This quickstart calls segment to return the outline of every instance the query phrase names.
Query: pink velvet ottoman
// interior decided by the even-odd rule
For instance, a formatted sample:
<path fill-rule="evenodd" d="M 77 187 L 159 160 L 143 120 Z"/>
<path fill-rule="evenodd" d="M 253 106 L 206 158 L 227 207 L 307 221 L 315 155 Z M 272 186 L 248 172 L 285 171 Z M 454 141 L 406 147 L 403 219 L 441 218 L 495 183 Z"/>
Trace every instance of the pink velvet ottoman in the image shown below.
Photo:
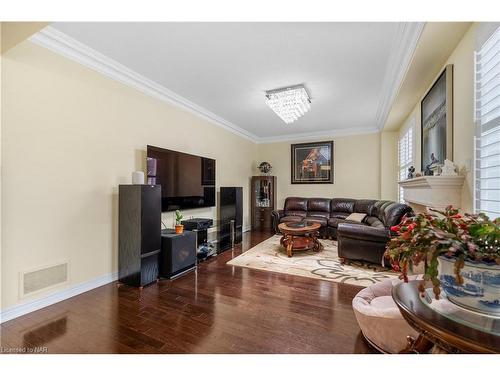
<path fill-rule="evenodd" d="M 407 341 L 406 337 L 410 335 L 415 338 L 419 335 L 409 326 L 400 313 L 398 308 L 392 298 L 391 293 L 393 285 L 403 281 L 396 279 L 388 279 L 370 286 L 360 291 L 353 299 L 352 304 L 357 321 L 365 338 L 375 347 L 382 352 L 391 353 L 397 353 L 405 348 Z"/>

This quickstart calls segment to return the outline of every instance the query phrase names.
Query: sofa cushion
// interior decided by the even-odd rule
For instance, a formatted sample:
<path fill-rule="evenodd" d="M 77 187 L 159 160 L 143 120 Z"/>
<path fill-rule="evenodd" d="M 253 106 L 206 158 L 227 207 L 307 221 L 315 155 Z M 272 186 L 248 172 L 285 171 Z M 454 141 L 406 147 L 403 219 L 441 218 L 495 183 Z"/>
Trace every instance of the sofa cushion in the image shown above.
<path fill-rule="evenodd" d="M 305 217 L 297 216 L 285 216 L 280 219 L 280 222 L 301 222 L 304 218 Z"/>
<path fill-rule="evenodd" d="M 309 198 L 308 201 L 307 205 L 307 209 L 308 213 L 324 213 L 329 216 L 331 209 L 331 199 L 321 198 Z M 322 215 L 317 215 L 320 216 L 324 216 Z M 315 215 L 316 217 L 316 214 L 312 214 Z"/>
<path fill-rule="evenodd" d="M 394 300 L 391 295 L 382 295 L 384 296 L 375 297 L 375 298 L 371 300 L 371 307 L 378 310 L 380 313 L 384 310 L 391 310 L 395 308 L 398 308 Z"/>
<path fill-rule="evenodd" d="M 354 212 L 361 213 L 365 213 L 371 215 L 372 206 L 377 201 L 373 200 L 356 200 L 354 204 Z"/>
<path fill-rule="evenodd" d="M 318 217 L 324 218 L 326 221 L 330 217 L 330 213 L 329 212 L 313 211 L 308 211 L 306 216 L 309 217 L 309 216 Z"/>
<path fill-rule="evenodd" d="M 390 204 L 385 207 L 384 214 L 384 220 L 381 220 L 384 222 L 385 226 L 390 227 L 399 224 L 404 215 L 413 215 L 413 211 L 412 211 L 411 207 L 405 204 L 395 202 L 391 202 Z"/>
<path fill-rule="evenodd" d="M 363 213 L 351 213 L 347 218 L 346 216 L 346 221 L 354 221 L 360 223 L 362 223 L 365 218 L 367 215 Z"/>
<path fill-rule="evenodd" d="M 305 218 L 307 213 L 306 211 L 285 211 L 284 214 L 286 216 L 296 216 L 301 218 Z"/>
<path fill-rule="evenodd" d="M 345 219 L 339 218 L 330 218 L 328 221 L 328 226 L 336 228 L 338 227 L 338 224 L 343 223 L 345 223 Z"/>
<path fill-rule="evenodd" d="M 308 215 L 305 219 L 305 221 L 310 222 L 318 223 L 322 226 L 327 226 L 328 222 L 328 218 L 323 217 L 319 216 L 310 216 Z"/>
<path fill-rule="evenodd" d="M 355 199 L 343 198 L 333 198 L 331 201 L 331 211 L 334 212 L 344 212 L 349 214 L 353 212 L 354 212 L 354 205 L 356 201 Z"/>
<path fill-rule="evenodd" d="M 307 210 L 307 206 L 308 198 L 290 197 L 285 200 L 284 210 L 286 215 L 289 215 L 289 213 L 294 212 L 294 213 L 301 212 L 305 213 Z"/>
<path fill-rule="evenodd" d="M 390 234 L 388 229 L 384 228 L 377 228 L 357 223 L 348 222 L 344 222 L 338 224 L 338 236 L 342 235 L 341 236 L 345 238 L 350 238 L 358 240 L 370 241 L 379 242 L 388 242 L 390 239 Z"/>
<path fill-rule="evenodd" d="M 349 213 L 343 212 L 332 212 L 330 215 L 331 218 L 337 218 L 344 219 L 349 216 Z"/>
<path fill-rule="evenodd" d="M 367 216 L 364 221 L 366 224 L 372 227 L 377 228 L 385 228 L 384 224 L 376 217 L 374 216 Z"/>

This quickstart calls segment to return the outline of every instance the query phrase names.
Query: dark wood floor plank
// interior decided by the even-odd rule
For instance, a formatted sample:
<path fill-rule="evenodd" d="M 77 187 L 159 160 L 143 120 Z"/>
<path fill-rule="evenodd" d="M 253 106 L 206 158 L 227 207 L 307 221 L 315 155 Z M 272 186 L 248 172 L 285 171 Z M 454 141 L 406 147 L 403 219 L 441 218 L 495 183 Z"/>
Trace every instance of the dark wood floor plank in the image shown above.
<path fill-rule="evenodd" d="M 142 290 L 112 283 L 0 325 L 1 346 L 5 348 L 46 346 L 49 353 L 370 353 L 375 352 L 362 338 L 351 307 L 352 298 L 359 291 L 360 287 L 301 277 L 236 267 L 225 265 L 229 260 L 268 238 L 271 233 L 253 232 L 244 234 L 243 242 L 235 248 L 199 265 L 197 270 L 172 281 L 162 280 Z"/>

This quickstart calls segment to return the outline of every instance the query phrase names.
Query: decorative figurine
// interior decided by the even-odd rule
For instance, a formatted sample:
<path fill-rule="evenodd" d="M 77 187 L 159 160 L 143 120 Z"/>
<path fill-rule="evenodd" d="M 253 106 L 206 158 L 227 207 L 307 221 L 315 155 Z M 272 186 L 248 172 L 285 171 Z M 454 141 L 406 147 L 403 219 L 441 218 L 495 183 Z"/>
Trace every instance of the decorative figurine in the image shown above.
<path fill-rule="evenodd" d="M 457 169 L 453 162 L 447 159 L 444 161 L 444 165 L 442 167 L 441 171 L 441 175 L 446 176 L 454 176 L 458 174 L 456 170 L 458 170 Z"/>
<path fill-rule="evenodd" d="M 408 169 L 408 173 L 407 178 L 410 179 L 414 178 L 415 176 L 415 168 L 414 166 L 410 166 Z"/>
<path fill-rule="evenodd" d="M 431 176 L 433 175 L 433 171 L 430 168 L 431 164 L 429 164 L 425 167 L 424 174 L 426 176 Z"/>
<path fill-rule="evenodd" d="M 434 164 L 438 164 L 439 162 L 439 160 L 435 157 L 434 153 L 431 153 L 431 165 Z"/>
<path fill-rule="evenodd" d="M 272 166 L 267 162 L 262 162 L 258 167 L 258 168 L 263 175 L 268 175 L 270 172 L 272 168 Z"/>

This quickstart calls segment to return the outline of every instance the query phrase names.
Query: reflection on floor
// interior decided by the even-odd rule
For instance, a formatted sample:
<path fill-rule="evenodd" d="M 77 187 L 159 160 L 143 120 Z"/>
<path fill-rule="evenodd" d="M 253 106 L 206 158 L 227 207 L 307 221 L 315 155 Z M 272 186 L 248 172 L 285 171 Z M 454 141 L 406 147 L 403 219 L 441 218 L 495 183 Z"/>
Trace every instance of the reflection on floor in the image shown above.
<path fill-rule="evenodd" d="M 269 237 L 270 233 L 253 232 L 245 234 L 243 244 L 199 265 L 198 270 L 173 281 L 164 280 L 140 290 L 126 286 L 118 287 L 112 283 L 8 322 L 1 325 L 1 347 L 6 348 L 36 348 L 45 347 L 48 353 L 369 353 L 373 351 L 363 339 L 351 308 L 351 300 L 360 287 L 294 276 L 228 266 L 226 262 Z"/>

